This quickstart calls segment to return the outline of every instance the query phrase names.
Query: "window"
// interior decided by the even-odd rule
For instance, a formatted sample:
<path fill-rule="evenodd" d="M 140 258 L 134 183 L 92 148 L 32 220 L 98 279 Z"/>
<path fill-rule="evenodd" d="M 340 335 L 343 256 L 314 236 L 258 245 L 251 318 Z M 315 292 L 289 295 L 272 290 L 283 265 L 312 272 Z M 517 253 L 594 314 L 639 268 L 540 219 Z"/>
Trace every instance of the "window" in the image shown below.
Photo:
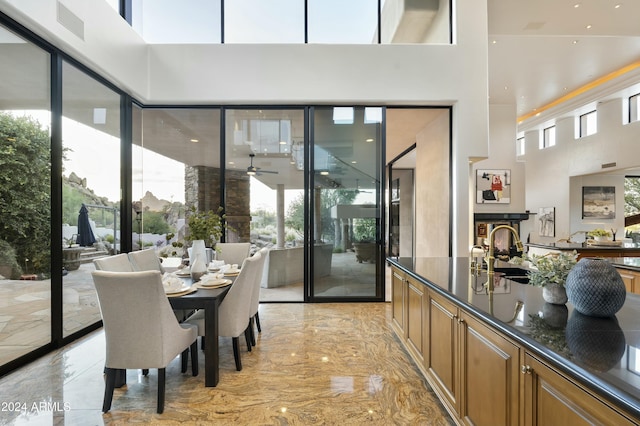
<path fill-rule="evenodd" d="M 550 126 L 552 127 L 545 128 L 543 132 L 543 137 L 541 149 L 547 148 L 553 146 L 555 146 L 556 141 L 555 138 L 555 126 Z"/>
<path fill-rule="evenodd" d="M 272 0 L 267 2 L 260 0 L 236 0 L 229 2 L 225 2 L 225 38 L 225 43 L 304 43 L 304 2 L 297 0 Z"/>
<path fill-rule="evenodd" d="M 517 138 L 516 143 L 516 154 L 517 156 L 521 156 L 525 154 L 525 138 L 523 137 L 519 137 L 521 138 Z"/>
<path fill-rule="evenodd" d="M 635 95 L 634 95 L 629 98 L 629 122 L 640 121 L 640 93 Z"/>
<path fill-rule="evenodd" d="M 308 43 L 329 43 L 370 44 L 378 42 L 376 36 L 378 13 L 378 5 L 376 0 L 352 0 L 348 2 L 341 0 L 310 0 L 308 6 Z"/>
<path fill-rule="evenodd" d="M 580 116 L 579 129 L 579 137 L 583 137 L 591 135 L 597 133 L 597 112 L 595 110 L 588 113 L 584 114 Z"/>

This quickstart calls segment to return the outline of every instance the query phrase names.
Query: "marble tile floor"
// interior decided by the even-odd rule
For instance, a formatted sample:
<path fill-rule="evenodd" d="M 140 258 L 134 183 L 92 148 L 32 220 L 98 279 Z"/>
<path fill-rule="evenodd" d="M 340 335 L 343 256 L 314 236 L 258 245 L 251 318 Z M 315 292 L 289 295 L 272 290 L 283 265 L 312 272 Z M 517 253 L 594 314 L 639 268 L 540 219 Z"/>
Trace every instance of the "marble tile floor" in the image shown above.
<path fill-rule="evenodd" d="M 115 391 L 112 409 L 108 414 L 101 414 L 103 392 L 104 336 L 101 330 L 0 379 L 0 425 L 122 425 L 130 423 L 161 425 L 361 425 L 452 425 L 452 421 L 402 347 L 390 328 L 391 308 L 390 303 L 294 304 L 261 304 L 260 312 L 263 328 L 253 352 L 242 351 L 243 371 L 235 371 L 230 339 L 220 338 L 221 373 L 219 386 L 212 388 L 205 388 L 203 373 L 196 377 L 180 373 L 179 357 L 167 369 L 167 389 L 165 411 L 160 415 L 156 413 L 156 370 L 145 377 L 138 371 L 128 370 L 127 386 Z M 202 356 L 199 367 L 204 368 Z"/>

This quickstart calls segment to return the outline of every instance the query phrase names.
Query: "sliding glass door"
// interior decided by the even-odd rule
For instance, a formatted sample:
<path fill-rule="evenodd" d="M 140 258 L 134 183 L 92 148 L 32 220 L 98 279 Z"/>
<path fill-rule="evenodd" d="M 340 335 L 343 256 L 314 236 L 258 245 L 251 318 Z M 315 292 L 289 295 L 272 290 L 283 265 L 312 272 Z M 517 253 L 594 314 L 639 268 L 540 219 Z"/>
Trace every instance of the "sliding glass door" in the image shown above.
<path fill-rule="evenodd" d="M 381 184 L 382 108 L 368 107 L 345 107 L 323 108 L 317 107 L 312 109 L 312 161 L 309 218 L 313 238 L 309 239 L 311 277 L 310 296 L 311 300 L 339 299 L 344 300 L 356 299 L 365 300 L 380 297 L 382 293 L 380 229 L 381 223 Z"/>

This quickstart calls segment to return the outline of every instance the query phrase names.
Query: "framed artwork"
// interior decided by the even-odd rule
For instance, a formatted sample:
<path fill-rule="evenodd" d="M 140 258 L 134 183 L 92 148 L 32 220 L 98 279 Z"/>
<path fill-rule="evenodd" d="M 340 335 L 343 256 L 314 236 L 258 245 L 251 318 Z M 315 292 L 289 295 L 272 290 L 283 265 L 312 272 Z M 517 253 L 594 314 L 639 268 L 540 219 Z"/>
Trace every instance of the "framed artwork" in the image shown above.
<path fill-rule="evenodd" d="M 506 169 L 494 169 L 488 170 L 479 168 L 476 172 L 476 203 L 483 204 L 509 204 L 511 197 L 511 177 L 510 170 Z"/>
<path fill-rule="evenodd" d="M 482 223 L 477 225 L 477 237 L 487 237 L 487 225 L 484 223 Z"/>
<path fill-rule="evenodd" d="M 539 223 L 539 235 L 547 237 L 555 237 L 555 207 L 544 207 L 539 209 L 537 218 Z"/>
<path fill-rule="evenodd" d="M 582 219 L 615 219 L 615 186 L 584 186 L 582 193 Z"/>

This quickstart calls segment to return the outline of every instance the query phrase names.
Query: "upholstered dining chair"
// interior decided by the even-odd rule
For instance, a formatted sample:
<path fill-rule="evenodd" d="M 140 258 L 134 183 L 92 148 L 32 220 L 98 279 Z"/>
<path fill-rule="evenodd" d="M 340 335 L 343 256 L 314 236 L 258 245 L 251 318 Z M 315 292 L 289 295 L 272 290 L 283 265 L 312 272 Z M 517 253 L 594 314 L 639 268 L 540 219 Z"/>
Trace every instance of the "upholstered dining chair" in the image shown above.
<path fill-rule="evenodd" d="M 249 257 L 251 244 L 247 242 L 245 243 L 224 243 L 220 242 L 215 245 L 217 251 L 216 258 L 218 260 L 224 260 L 226 264 L 236 264 L 240 266 L 245 259 Z"/>
<path fill-rule="evenodd" d="M 165 271 L 156 252 L 157 251 L 153 248 L 141 250 L 128 253 L 129 260 L 136 271 L 157 270 L 164 274 Z"/>
<path fill-rule="evenodd" d="M 253 257 L 246 258 L 242 265 L 241 271 L 234 281 L 219 307 L 219 337 L 232 337 L 235 364 L 238 371 L 242 371 L 242 366 L 239 347 L 239 337 L 244 334 L 247 341 L 248 348 L 250 351 L 251 344 L 248 337 L 248 330 L 251 299 L 254 287 L 255 276 L 258 272 L 260 265 L 261 255 L 257 252 Z M 204 324 L 204 314 L 201 310 L 186 319 L 186 323 L 197 325 L 199 335 L 205 338 L 204 333 L 205 329 Z"/>
<path fill-rule="evenodd" d="M 249 324 L 249 335 L 252 347 L 256 345 L 256 336 L 254 330 L 254 323 L 259 334 L 261 332 L 261 328 L 258 311 L 259 311 L 259 304 L 261 285 L 267 264 L 269 253 L 269 249 L 265 247 L 257 251 L 261 255 L 260 264 L 257 268 L 251 302 Z"/>
<path fill-rule="evenodd" d="M 156 253 L 154 248 L 153 248 L 130 252 L 127 254 L 134 271 L 143 271 L 156 270 L 164 273 L 165 271 Z M 178 321 L 182 321 L 194 311 L 191 310 L 175 309 L 173 311 Z"/>
<path fill-rule="evenodd" d="M 165 391 L 165 369 L 180 353 L 185 358 L 190 349 L 193 376 L 198 375 L 197 342 L 197 327 L 190 324 L 179 324 L 173 313 L 163 287 L 160 271 L 119 272 L 103 271 L 94 271 L 92 274 L 102 315 L 106 345 L 106 381 L 102 412 L 106 413 L 111 409 L 117 371 L 129 369 L 158 369 L 157 413 L 162 413 L 164 409 Z"/>
<path fill-rule="evenodd" d="M 134 270 L 133 266 L 130 261 L 128 255 L 125 253 L 94 259 L 94 264 L 97 270 L 102 270 L 116 272 L 133 272 Z"/>

